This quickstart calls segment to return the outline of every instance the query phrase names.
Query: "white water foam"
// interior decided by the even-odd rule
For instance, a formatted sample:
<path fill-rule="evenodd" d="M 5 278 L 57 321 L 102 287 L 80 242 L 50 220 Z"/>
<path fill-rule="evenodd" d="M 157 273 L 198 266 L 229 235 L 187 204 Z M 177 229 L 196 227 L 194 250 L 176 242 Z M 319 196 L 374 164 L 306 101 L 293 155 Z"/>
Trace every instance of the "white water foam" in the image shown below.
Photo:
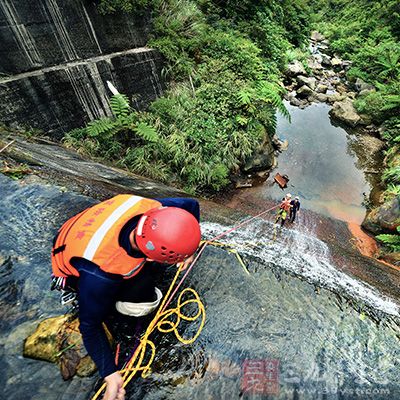
<path fill-rule="evenodd" d="M 279 238 L 273 242 L 274 224 L 263 220 L 258 220 L 250 225 L 233 232 L 225 237 L 220 242 L 229 244 L 235 247 L 240 254 L 254 257 L 263 263 L 271 263 L 304 278 L 311 283 L 331 290 L 336 293 L 339 289 L 351 297 L 362 301 L 373 308 L 394 316 L 399 316 L 399 306 L 389 298 L 367 283 L 360 281 L 335 268 L 331 260 L 328 246 L 323 242 L 309 233 L 300 232 L 293 229 L 289 230 L 279 228 Z M 201 224 L 203 236 L 210 239 L 225 231 L 228 227 L 215 223 L 205 222 Z"/>

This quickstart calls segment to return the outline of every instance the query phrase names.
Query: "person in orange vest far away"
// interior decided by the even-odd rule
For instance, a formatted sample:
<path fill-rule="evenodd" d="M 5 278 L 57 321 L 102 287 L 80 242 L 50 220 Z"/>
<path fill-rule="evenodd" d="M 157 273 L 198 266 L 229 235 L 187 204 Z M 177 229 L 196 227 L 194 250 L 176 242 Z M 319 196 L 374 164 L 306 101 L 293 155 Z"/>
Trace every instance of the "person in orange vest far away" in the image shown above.
<path fill-rule="evenodd" d="M 280 222 L 279 221 L 280 219 L 281 223 L 281 227 L 283 227 L 289 212 L 291 208 L 291 195 L 289 192 L 282 200 L 280 205 L 279 208 L 278 214 L 276 219 L 276 223 Z"/>
<path fill-rule="evenodd" d="M 193 261 L 193 256 L 200 242 L 201 235 L 199 223 L 200 215 L 199 203 L 195 199 L 173 198 L 154 200 L 131 195 L 118 195 L 84 210 L 64 223 L 55 237 L 52 252 L 53 288 L 62 289 L 64 299 L 77 296 L 79 311 L 80 329 L 85 347 L 107 384 L 104 400 L 122 400 L 126 397 L 122 378 L 118 371 L 103 325 L 109 315 L 116 312 L 133 317 L 140 317 L 148 314 L 156 309 L 162 298 L 162 293 L 154 284 L 166 264 L 184 263 L 184 269 Z"/>

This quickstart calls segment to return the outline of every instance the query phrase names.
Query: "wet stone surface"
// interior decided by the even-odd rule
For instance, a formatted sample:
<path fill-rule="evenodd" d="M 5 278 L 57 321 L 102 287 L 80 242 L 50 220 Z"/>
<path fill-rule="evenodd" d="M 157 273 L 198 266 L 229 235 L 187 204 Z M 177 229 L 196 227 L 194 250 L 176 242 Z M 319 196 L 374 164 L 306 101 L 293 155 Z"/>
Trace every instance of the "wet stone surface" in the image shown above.
<path fill-rule="evenodd" d="M 287 239 L 270 243 L 270 223 L 259 220 L 255 225 L 229 237 L 229 242 L 235 245 L 244 257 L 249 274 L 240 265 L 234 255 L 217 248 L 209 247 L 184 284 L 196 289 L 205 305 L 207 315 L 206 324 L 198 340 L 192 346 L 183 346 L 171 335 L 156 334 L 157 354 L 152 375 L 145 380 L 138 378 L 128 389 L 128 399 L 190 398 L 194 399 L 215 398 L 227 399 L 238 398 L 244 393 L 245 398 L 260 398 L 261 394 L 249 394 L 249 381 L 242 377 L 249 362 L 261 360 L 261 365 L 273 360 L 281 399 L 296 398 L 301 389 L 303 399 L 322 398 L 324 391 L 332 398 L 350 399 L 366 397 L 361 390 L 380 390 L 374 398 L 390 399 L 400 396 L 398 384 L 400 376 L 396 365 L 399 354 L 398 306 L 374 290 L 345 276 L 335 269 L 328 246 L 310 234 L 294 237 L 283 231 Z M 1 336 L 0 365 L 4 373 L 0 376 L 1 398 L 16 399 L 90 399 L 96 378 L 76 378 L 63 383 L 57 365 L 22 358 L 22 340 L 32 332 L 39 319 L 65 312 L 58 302 L 58 294 L 49 291 L 50 262 L 49 257 L 52 236 L 65 219 L 93 203 L 93 199 L 41 183 L 16 182 L 0 175 L 1 198 L 0 217 L 1 268 L 0 273 L 0 307 L 5 316 L 0 327 Z M 209 238 L 222 231 L 224 226 L 204 218 L 202 225 L 204 235 Z M 195 324 L 182 326 L 181 334 L 189 338 L 197 328 Z M 266 243 L 252 243 L 256 238 Z M 368 315 L 372 315 L 379 323 L 374 322 Z"/>

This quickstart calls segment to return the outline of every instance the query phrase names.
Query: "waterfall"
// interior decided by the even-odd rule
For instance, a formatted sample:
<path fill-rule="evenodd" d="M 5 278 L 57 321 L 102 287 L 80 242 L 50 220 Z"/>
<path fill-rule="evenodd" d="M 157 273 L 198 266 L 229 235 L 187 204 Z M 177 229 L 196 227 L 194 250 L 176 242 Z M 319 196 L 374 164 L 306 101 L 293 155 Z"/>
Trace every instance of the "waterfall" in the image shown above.
<path fill-rule="evenodd" d="M 85 7 L 83 3 L 82 2 L 82 7 L 84 15 L 90 30 L 90 32 L 99 50 L 100 54 L 102 54 L 102 50 L 101 48 L 95 32 L 93 25 Z"/>
<path fill-rule="evenodd" d="M 27 29 L 24 24 L 20 23 L 18 13 L 13 4 L 11 0 L 0 0 L 0 6 L 14 34 L 17 43 L 19 48 L 24 52 L 31 66 L 34 67 L 40 66 L 42 63 L 41 57 L 36 47 L 35 41 Z"/>
<path fill-rule="evenodd" d="M 57 6 L 56 0 L 46 0 L 47 10 L 50 15 L 55 28 L 57 33 L 57 41 L 60 48 L 66 60 L 73 60 L 79 58 L 72 41 L 64 24 L 62 15 L 58 5 Z"/>
<path fill-rule="evenodd" d="M 101 79 L 96 63 L 92 63 L 87 65 L 90 71 L 90 75 L 83 65 L 70 66 L 65 68 L 65 72 L 71 84 L 75 94 L 78 100 L 89 119 L 92 120 L 112 115 L 107 99 L 106 87 Z"/>
<path fill-rule="evenodd" d="M 339 270 L 335 267 L 327 244 L 320 240 L 311 232 L 301 232 L 293 229 L 277 228 L 277 239 L 274 241 L 274 224 L 268 221 L 261 220 L 231 233 L 222 241 L 234 247 L 242 255 L 251 257 L 263 265 L 281 268 L 300 277 L 317 286 L 323 287 L 336 292 L 343 292 L 348 296 L 364 302 L 370 306 L 391 315 L 399 316 L 398 306 L 390 299 L 368 284 L 360 281 Z M 227 227 L 214 223 L 202 223 L 202 233 L 207 238 L 211 238 L 224 231 Z"/>

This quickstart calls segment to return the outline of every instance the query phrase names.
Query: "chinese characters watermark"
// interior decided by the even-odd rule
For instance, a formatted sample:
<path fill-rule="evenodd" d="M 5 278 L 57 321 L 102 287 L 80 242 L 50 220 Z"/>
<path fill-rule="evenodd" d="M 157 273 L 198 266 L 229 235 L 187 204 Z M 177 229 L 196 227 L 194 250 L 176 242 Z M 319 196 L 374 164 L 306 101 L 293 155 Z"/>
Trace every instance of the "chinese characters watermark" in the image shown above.
<path fill-rule="evenodd" d="M 279 360 L 275 359 L 266 359 L 262 360 L 248 359 L 242 363 L 242 377 L 241 386 L 242 392 L 247 394 L 278 395 L 279 393 Z"/>

